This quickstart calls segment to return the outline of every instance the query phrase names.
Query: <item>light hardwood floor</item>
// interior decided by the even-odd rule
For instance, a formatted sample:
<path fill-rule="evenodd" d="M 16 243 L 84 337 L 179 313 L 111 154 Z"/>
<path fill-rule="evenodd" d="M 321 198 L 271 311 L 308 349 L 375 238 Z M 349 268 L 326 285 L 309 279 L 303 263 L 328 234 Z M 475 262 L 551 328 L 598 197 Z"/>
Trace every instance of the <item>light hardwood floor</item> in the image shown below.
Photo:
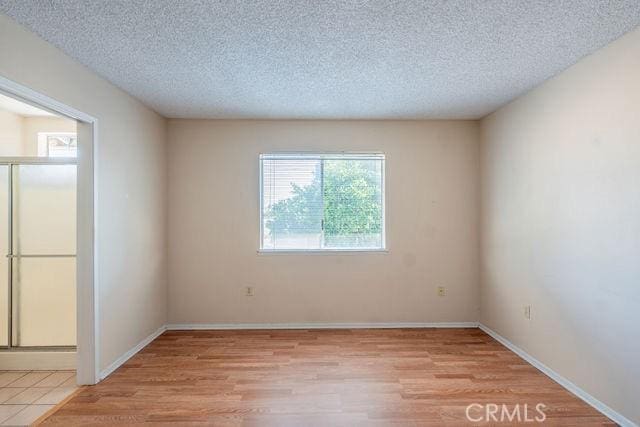
<path fill-rule="evenodd" d="M 546 425 L 615 425 L 606 418 L 487 335 L 478 329 L 371 329 L 367 330 L 264 330 L 242 331 L 167 331 L 97 386 L 85 388 L 43 423 L 48 424 L 77 425 L 106 424 L 137 424 L 301 426 L 471 425 L 466 416 L 467 405 L 505 404 L 510 412 L 519 403 L 522 422 L 524 405 L 528 404 L 529 418 L 536 416 L 535 404 L 546 404 Z M 469 413 L 478 419 L 483 412 L 475 405 Z"/>

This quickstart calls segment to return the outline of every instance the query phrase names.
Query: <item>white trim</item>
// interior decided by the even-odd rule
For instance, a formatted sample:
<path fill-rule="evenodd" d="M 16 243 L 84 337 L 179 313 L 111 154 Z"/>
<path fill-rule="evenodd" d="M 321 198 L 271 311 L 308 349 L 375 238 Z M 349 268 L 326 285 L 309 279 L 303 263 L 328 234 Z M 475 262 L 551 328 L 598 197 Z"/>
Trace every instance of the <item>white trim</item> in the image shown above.
<path fill-rule="evenodd" d="M 11 157 L 0 156 L 0 164 L 4 165 L 15 164 L 70 164 L 77 165 L 77 160 L 74 156 L 73 158 L 67 157 L 35 157 L 31 156 Z"/>
<path fill-rule="evenodd" d="M 167 326 L 163 325 L 154 332 L 145 338 L 129 350 L 100 372 L 99 377 L 100 381 L 104 379 L 122 365 L 128 360 L 158 337 L 167 330 Z"/>
<path fill-rule="evenodd" d="M 410 322 L 370 323 L 317 323 L 313 322 L 311 323 L 200 323 L 178 324 L 169 324 L 166 326 L 167 330 L 227 330 L 258 329 L 262 330 L 275 329 L 281 330 L 284 329 L 382 329 L 405 328 L 478 328 L 477 322 L 434 322 L 436 323 Z"/>
<path fill-rule="evenodd" d="M 258 191 L 259 195 L 259 211 L 258 216 L 259 226 L 258 247 L 258 253 L 260 252 L 263 246 L 264 238 L 264 228 L 263 213 L 264 209 L 263 180 L 263 163 L 261 153 L 258 157 L 259 177 L 259 187 Z"/>
<path fill-rule="evenodd" d="M 89 123 L 97 122 L 96 118 L 73 108 L 56 100 L 20 84 L 4 77 L 0 75 L 0 90 L 7 93 L 10 96 L 35 107 L 44 109 L 57 115 L 63 115 L 76 120 Z"/>
<path fill-rule="evenodd" d="M 99 293 L 98 272 L 97 232 L 98 218 L 98 120 L 94 117 L 0 75 L 0 92 L 34 106 L 76 120 L 78 124 L 78 136 L 79 156 L 77 162 L 78 167 L 77 216 L 77 329 L 77 376 L 79 384 L 96 384 L 99 380 L 99 320 L 98 297 Z"/>
<path fill-rule="evenodd" d="M 307 250 L 303 249 L 295 250 L 297 249 L 261 249 L 257 251 L 258 254 L 263 255 L 270 255 L 277 254 L 285 255 L 324 254 L 330 255 L 355 254 L 361 254 L 378 253 L 385 254 L 389 253 L 389 250 L 385 248 L 379 248 L 371 249 L 362 248 L 358 249 L 311 249 Z"/>
<path fill-rule="evenodd" d="M 77 143 L 77 132 L 37 132 L 37 153 L 38 157 L 50 157 L 49 142 L 49 137 L 72 137 L 76 138 Z M 54 158 L 66 157 L 64 156 L 54 156 Z M 74 157 L 77 157 L 77 145 L 76 148 L 76 152 Z"/>
<path fill-rule="evenodd" d="M 261 160 L 326 160 L 342 160 L 346 159 L 351 160 L 384 160 L 385 156 L 385 152 L 372 150 L 374 151 L 364 151 L 360 152 L 354 151 L 325 151 L 327 152 L 319 151 L 279 151 L 272 151 L 259 154 Z"/>
<path fill-rule="evenodd" d="M 639 426 L 591 395 L 569 380 L 547 366 L 528 353 L 505 338 L 481 323 L 479 323 L 478 327 L 497 341 L 529 363 L 553 380 L 570 392 L 615 422 L 621 426 L 626 427 L 637 427 Z"/>

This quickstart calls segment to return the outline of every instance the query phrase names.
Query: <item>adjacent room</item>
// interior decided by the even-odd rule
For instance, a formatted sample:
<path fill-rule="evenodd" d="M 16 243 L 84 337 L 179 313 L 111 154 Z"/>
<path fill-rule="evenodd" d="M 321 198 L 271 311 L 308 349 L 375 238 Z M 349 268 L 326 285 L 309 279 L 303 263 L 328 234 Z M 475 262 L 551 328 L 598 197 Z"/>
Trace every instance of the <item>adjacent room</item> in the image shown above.
<path fill-rule="evenodd" d="M 637 0 L 539 1 L 494 0 L 346 1 L 0 0 L 0 425 L 424 426 L 467 425 L 639 426 L 640 417 L 640 4 Z"/>

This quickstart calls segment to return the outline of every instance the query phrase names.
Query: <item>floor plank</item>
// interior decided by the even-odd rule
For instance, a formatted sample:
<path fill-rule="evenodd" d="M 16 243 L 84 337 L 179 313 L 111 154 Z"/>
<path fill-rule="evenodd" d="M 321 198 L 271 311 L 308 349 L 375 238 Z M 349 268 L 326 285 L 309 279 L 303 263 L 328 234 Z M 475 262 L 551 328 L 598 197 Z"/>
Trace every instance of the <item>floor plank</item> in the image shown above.
<path fill-rule="evenodd" d="M 518 404 L 522 422 L 525 403 L 530 418 L 538 415 L 534 407 L 540 403 L 545 405 L 546 425 L 582 426 L 615 424 L 478 329 L 351 329 L 341 330 L 167 331 L 98 385 L 85 388 L 54 413 L 44 424 L 82 425 L 144 424 L 225 425 L 293 426 L 416 425 L 453 426 L 471 424 L 466 415 L 468 405 L 476 403 L 470 412 L 473 418 L 479 418 L 488 404 L 504 405 L 511 414 Z"/>

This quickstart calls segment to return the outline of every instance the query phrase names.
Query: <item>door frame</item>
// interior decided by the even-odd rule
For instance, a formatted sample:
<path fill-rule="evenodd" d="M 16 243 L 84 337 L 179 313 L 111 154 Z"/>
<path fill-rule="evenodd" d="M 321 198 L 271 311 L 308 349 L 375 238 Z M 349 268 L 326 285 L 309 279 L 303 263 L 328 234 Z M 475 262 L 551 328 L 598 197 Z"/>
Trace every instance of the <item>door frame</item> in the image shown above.
<path fill-rule="evenodd" d="M 97 229 L 98 219 L 98 170 L 97 166 L 98 122 L 97 118 L 6 78 L 0 75 L 0 93 L 10 96 L 26 103 L 77 121 L 78 154 L 77 163 L 77 252 L 76 261 L 77 321 L 77 383 L 84 385 L 96 384 L 99 380 L 99 306 Z"/>

